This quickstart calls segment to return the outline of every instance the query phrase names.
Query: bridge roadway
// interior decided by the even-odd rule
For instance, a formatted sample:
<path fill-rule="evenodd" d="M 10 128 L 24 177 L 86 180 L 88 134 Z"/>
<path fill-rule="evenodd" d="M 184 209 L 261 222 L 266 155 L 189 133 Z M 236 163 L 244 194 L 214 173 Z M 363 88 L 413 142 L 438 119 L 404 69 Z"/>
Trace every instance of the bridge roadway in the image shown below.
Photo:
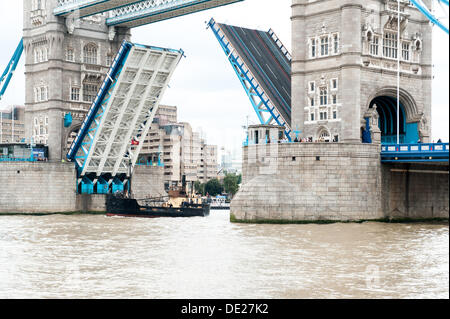
<path fill-rule="evenodd" d="M 254 75 L 266 94 L 270 99 L 287 123 L 290 125 L 291 119 L 291 63 L 285 54 L 284 55 L 269 33 L 261 31 L 249 29 L 218 23 L 219 26 L 252 73 Z"/>

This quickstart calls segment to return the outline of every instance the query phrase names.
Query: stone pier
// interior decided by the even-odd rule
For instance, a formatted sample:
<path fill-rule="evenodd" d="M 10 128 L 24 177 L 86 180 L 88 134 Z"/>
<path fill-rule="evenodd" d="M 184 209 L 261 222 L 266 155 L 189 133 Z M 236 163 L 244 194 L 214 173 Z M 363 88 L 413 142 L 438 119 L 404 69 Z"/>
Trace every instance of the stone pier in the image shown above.
<path fill-rule="evenodd" d="M 407 166 L 382 164 L 380 160 L 380 145 L 353 143 L 283 143 L 279 144 L 251 145 L 243 149 L 243 185 L 231 203 L 231 220 L 238 222 L 284 222 L 359 221 L 393 219 L 428 219 L 449 217 L 449 200 L 448 193 L 449 185 L 448 165 L 427 165 L 411 164 Z"/>
<path fill-rule="evenodd" d="M 73 163 L 33 162 L 1 162 L 0 167 L 0 214 L 11 213 L 30 214 L 53 213 L 94 212 L 105 212 L 105 195 L 80 195 L 76 193 L 76 172 Z M 155 166 L 137 166 L 133 178 L 132 190 L 136 198 L 155 197 L 164 195 L 163 168 Z"/>

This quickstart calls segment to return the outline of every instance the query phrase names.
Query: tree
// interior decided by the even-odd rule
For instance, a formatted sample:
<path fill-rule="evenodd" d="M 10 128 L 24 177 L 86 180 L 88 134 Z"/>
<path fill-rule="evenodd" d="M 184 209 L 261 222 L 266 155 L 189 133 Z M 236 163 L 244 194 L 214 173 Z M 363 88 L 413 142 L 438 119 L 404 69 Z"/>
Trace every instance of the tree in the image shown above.
<path fill-rule="evenodd" d="M 232 195 L 233 196 L 237 193 L 239 189 L 239 185 L 240 175 L 239 176 L 235 174 L 226 174 L 226 175 L 223 181 L 225 192 Z"/>
<path fill-rule="evenodd" d="M 197 180 L 194 184 L 194 189 L 196 193 L 201 195 L 204 196 L 205 194 L 205 184 L 203 184 L 198 181 Z"/>
<path fill-rule="evenodd" d="M 209 194 L 211 196 L 215 196 L 220 195 L 223 191 L 224 189 L 218 179 L 213 179 L 209 181 L 208 181 L 205 186 L 205 193 Z"/>

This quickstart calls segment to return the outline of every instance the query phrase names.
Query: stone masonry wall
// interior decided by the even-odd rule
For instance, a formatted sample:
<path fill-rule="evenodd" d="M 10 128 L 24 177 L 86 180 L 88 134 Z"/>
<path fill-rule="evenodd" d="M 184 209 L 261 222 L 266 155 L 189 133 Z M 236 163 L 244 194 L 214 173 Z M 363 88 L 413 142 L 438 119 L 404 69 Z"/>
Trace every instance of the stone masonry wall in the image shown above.
<path fill-rule="evenodd" d="M 289 221 L 309 221 L 332 220 L 345 221 L 379 219 L 384 217 L 382 202 L 382 190 L 380 152 L 380 146 L 368 144 L 318 143 L 294 143 L 290 144 L 254 145 L 244 148 L 243 173 L 243 186 L 232 202 L 231 213 L 237 220 L 244 221 L 278 220 Z"/>
<path fill-rule="evenodd" d="M 1 162 L 0 167 L 0 214 L 5 213 L 55 213 L 78 212 L 102 212 L 106 210 L 106 195 L 81 195 L 76 193 L 76 172 L 72 163 L 49 163 L 5 162 Z M 164 195 L 163 167 L 151 167 L 137 166 L 133 178 L 132 187 L 135 198 L 155 197 Z"/>
<path fill-rule="evenodd" d="M 76 198 L 76 176 L 74 165 L 69 163 L 50 163 L 2 162 L 0 165 L 0 213 L 38 213 L 71 212 L 75 210 Z"/>
<path fill-rule="evenodd" d="M 164 168 L 156 166 L 136 166 L 132 181 L 132 191 L 135 198 L 140 199 L 151 197 L 166 196 L 167 194 L 164 188 Z"/>
<path fill-rule="evenodd" d="M 385 164 L 383 167 L 383 203 L 386 216 L 396 218 L 410 218 L 414 219 L 435 218 L 449 218 L 449 165 L 442 165 L 406 164 Z"/>

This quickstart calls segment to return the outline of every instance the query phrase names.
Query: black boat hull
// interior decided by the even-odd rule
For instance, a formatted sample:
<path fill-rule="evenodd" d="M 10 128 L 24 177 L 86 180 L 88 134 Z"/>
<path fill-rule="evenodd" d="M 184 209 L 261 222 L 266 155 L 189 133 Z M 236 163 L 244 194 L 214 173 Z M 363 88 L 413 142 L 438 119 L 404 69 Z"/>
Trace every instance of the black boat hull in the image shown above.
<path fill-rule="evenodd" d="M 165 217 L 174 218 L 199 217 L 205 217 L 210 215 L 210 205 L 205 205 L 187 204 L 181 208 L 167 207 L 140 206 L 136 199 L 124 198 L 120 198 L 113 196 L 108 196 L 107 199 L 106 206 L 107 216 L 137 217 L 144 218 L 161 218 Z"/>

